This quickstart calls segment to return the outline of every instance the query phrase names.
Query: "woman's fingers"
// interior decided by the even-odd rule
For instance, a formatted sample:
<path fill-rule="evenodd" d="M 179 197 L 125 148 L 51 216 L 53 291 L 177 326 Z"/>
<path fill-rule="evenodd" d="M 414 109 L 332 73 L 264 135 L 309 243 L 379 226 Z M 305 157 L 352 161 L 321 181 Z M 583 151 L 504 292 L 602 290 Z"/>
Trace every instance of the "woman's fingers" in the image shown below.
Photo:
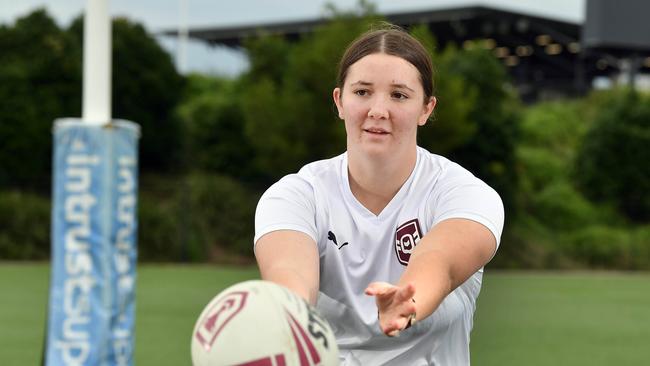
<path fill-rule="evenodd" d="M 382 296 L 396 291 L 397 287 L 389 283 L 385 282 L 373 282 L 369 284 L 365 291 L 366 295 L 377 296 Z"/>
<path fill-rule="evenodd" d="M 380 324 L 382 331 L 389 336 L 398 336 L 400 331 L 404 329 L 408 324 L 411 316 L 415 313 L 415 305 L 413 301 L 413 297 L 415 293 L 415 287 L 411 283 L 400 287 L 384 282 L 374 282 L 369 284 L 365 291 L 366 295 L 375 296 Z"/>

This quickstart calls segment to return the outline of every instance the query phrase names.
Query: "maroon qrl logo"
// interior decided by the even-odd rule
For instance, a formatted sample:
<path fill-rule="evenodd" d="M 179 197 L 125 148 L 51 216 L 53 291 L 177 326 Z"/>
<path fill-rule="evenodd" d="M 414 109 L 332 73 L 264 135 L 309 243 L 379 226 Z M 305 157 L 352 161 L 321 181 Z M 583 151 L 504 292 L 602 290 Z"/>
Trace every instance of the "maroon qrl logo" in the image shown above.
<path fill-rule="evenodd" d="M 239 291 L 229 293 L 222 299 L 213 305 L 207 312 L 200 323 L 195 334 L 196 338 L 206 351 L 209 351 L 219 334 L 227 324 L 231 320 L 242 310 L 246 302 L 249 292 Z"/>
<path fill-rule="evenodd" d="M 422 234 L 418 219 L 413 219 L 399 226 L 396 231 L 395 244 L 395 249 L 398 261 L 403 265 L 407 265 L 410 259 L 410 256 L 422 236 Z"/>

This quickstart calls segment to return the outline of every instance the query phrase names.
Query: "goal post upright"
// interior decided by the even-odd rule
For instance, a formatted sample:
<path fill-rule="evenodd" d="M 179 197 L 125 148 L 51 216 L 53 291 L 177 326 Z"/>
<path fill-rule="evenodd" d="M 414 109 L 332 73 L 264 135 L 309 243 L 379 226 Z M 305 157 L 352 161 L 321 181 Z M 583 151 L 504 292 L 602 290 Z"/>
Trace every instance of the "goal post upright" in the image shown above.
<path fill-rule="evenodd" d="M 44 364 L 48 366 L 132 366 L 134 361 L 135 292 L 137 253 L 138 142 L 141 128 L 134 122 L 111 118 L 111 74 L 112 42 L 108 0 L 87 0 L 84 20 L 82 118 L 59 118 L 54 121 L 51 234 L 51 273 Z"/>

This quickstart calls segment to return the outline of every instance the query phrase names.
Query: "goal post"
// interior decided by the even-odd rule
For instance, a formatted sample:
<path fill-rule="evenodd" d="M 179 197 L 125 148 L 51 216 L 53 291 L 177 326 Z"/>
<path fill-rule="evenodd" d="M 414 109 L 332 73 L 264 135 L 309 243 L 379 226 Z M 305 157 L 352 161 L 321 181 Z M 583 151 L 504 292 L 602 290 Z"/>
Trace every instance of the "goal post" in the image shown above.
<path fill-rule="evenodd" d="M 44 364 L 48 366 L 133 365 L 137 250 L 138 142 L 141 128 L 133 122 L 111 118 L 111 89 L 111 29 L 107 0 L 87 0 L 84 27 L 83 107 L 82 118 L 60 118 L 54 121 L 51 232 L 51 271 Z"/>

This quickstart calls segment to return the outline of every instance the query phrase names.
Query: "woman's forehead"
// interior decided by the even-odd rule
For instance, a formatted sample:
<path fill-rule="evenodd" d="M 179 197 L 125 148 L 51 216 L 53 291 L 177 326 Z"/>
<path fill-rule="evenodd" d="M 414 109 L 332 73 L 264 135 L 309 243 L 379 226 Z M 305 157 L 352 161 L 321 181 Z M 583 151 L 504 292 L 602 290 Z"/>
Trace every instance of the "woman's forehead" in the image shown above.
<path fill-rule="evenodd" d="M 363 57 L 350 66 L 346 80 L 346 84 L 365 83 L 377 83 L 400 84 L 413 89 L 417 84 L 420 84 L 420 76 L 416 67 L 406 60 L 400 57 L 381 53 L 375 53 Z"/>

